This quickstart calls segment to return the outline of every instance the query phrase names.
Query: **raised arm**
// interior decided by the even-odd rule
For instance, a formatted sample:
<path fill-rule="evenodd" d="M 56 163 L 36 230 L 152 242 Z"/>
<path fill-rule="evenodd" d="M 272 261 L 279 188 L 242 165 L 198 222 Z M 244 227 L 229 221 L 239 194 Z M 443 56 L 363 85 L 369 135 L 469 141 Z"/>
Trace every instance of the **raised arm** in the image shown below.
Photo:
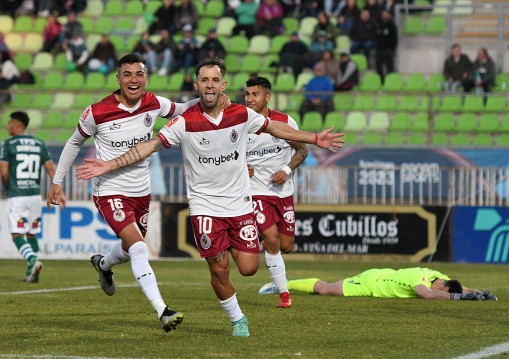
<path fill-rule="evenodd" d="M 164 147 L 158 136 L 148 141 L 139 143 L 135 146 L 131 148 L 122 155 L 111 160 L 106 161 L 96 158 L 84 159 L 86 163 L 76 167 L 76 177 L 79 179 L 88 179 L 102 175 L 108 172 L 128 166 L 138 162 L 148 157 L 153 153 L 158 151 Z"/>
<path fill-rule="evenodd" d="M 340 137 L 344 136 L 344 133 L 332 133 L 333 127 L 322 131 L 319 133 L 314 133 L 297 130 L 286 124 L 279 121 L 269 121 L 268 125 L 265 131 L 276 137 L 291 141 L 313 144 L 321 148 L 327 149 L 334 153 L 341 148 L 344 142 Z"/>

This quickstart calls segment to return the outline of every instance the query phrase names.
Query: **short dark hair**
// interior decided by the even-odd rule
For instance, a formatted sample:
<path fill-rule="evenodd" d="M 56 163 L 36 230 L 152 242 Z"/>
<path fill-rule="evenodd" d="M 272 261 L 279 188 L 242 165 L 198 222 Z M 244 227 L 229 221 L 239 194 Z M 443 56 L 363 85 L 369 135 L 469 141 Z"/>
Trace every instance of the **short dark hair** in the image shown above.
<path fill-rule="evenodd" d="M 119 70 L 122 66 L 124 64 L 143 63 L 146 67 L 147 63 L 146 61 L 143 57 L 136 54 L 131 53 L 124 56 L 118 61 L 117 66 Z"/>
<path fill-rule="evenodd" d="M 20 122 L 24 125 L 25 128 L 28 127 L 29 121 L 29 117 L 27 113 L 22 111 L 15 111 L 10 114 L 10 118 L 13 119 L 14 119 Z"/>
<path fill-rule="evenodd" d="M 272 86 L 271 82 L 265 77 L 258 76 L 251 78 L 246 81 L 246 86 L 248 87 L 257 86 L 261 86 L 261 87 L 266 89 L 269 91 L 271 91 Z"/>
<path fill-rule="evenodd" d="M 218 66 L 220 70 L 222 75 L 225 76 L 226 72 L 226 66 L 225 61 L 217 57 L 206 57 L 196 66 L 195 71 L 196 78 L 198 78 L 199 72 L 202 67 L 209 67 Z"/>
<path fill-rule="evenodd" d="M 444 283 L 444 285 L 448 287 L 448 292 L 451 293 L 462 293 L 463 291 L 463 289 L 461 283 L 457 280 L 454 279 L 450 280 L 446 280 Z"/>

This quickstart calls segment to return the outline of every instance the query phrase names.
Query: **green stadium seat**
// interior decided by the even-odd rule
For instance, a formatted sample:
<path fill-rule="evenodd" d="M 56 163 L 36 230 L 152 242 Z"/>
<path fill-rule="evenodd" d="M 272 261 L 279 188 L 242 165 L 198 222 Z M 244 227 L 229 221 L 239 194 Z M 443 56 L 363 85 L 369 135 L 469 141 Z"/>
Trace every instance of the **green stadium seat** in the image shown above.
<path fill-rule="evenodd" d="M 249 40 L 246 36 L 240 35 L 235 35 L 230 38 L 230 40 L 229 45 L 227 51 L 228 49 L 228 53 L 233 54 L 243 55 L 246 54 L 249 47 Z"/>
<path fill-rule="evenodd" d="M 412 146 L 419 146 L 426 145 L 427 141 L 427 138 L 425 134 L 424 135 L 421 133 L 411 133 L 407 138 L 407 145 Z"/>
<path fill-rule="evenodd" d="M 43 120 L 41 111 L 32 109 L 31 109 L 26 110 L 26 111 L 30 119 L 30 124 L 29 129 L 32 128 L 36 129 L 40 128 L 41 125 Z"/>
<path fill-rule="evenodd" d="M 509 74 L 507 73 L 500 73 L 496 75 L 495 87 L 494 85 L 493 90 L 493 92 L 502 92 L 507 93 L 509 90 Z"/>
<path fill-rule="evenodd" d="M 323 128 L 329 128 L 333 126 L 336 132 L 341 132 L 345 126 L 345 120 L 344 116 L 341 112 L 335 111 L 331 111 L 333 112 L 328 112 L 325 116 Z"/>
<path fill-rule="evenodd" d="M 464 112 L 480 112 L 484 110 L 484 99 L 482 96 L 474 95 L 466 95 L 464 99 L 463 106 L 461 110 Z"/>
<path fill-rule="evenodd" d="M 297 91 L 302 91 L 307 83 L 314 77 L 313 73 L 309 72 L 301 72 L 297 77 L 297 78 L 294 90 Z"/>
<path fill-rule="evenodd" d="M 63 85 L 60 89 L 69 90 L 79 90 L 83 89 L 85 81 L 85 77 L 84 77 L 83 73 L 76 71 L 77 72 L 72 72 L 67 74 L 64 80 Z"/>
<path fill-rule="evenodd" d="M 193 4 L 195 5 L 200 19 L 204 17 L 205 9 L 205 3 L 200 0 L 192 0 Z"/>
<path fill-rule="evenodd" d="M 445 17 L 441 16 L 431 16 L 428 20 L 427 27 L 426 25 L 425 33 L 429 35 L 439 35 L 443 33 L 445 31 L 446 27 L 446 21 Z"/>
<path fill-rule="evenodd" d="M 40 130 L 32 131 L 31 133 L 37 138 L 47 143 L 49 143 L 53 142 L 53 130 L 47 130 L 43 129 L 45 130 Z"/>
<path fill-rule="evenodd" d="M 415 16 L 408 16 L 406 19 L 403 29 L 403 34 L 408 36 L 419 35 L 423 34 L 425 29 L 424 25 L 423 16 L 419 15 Z"/>
<path fill-rule="evenodd" d="M 500 134 L 502 135 L 498 135 L 495 139 L 495 146 L 500 147 L 509 147 L 509 134 Z"/>
<path fill-rule="evenodd" d="M 405 91 L 424 91 L 426 86 L 426 81 L 424 75 L 421 73 L 412 73 L 408 75 L 406 80 L 406 84 L 403 89 Z"/>
<path fill-rule="evenodd" d="M 256 54 L 248 53 L 243 57 L 241 69 L 242 72 L 250 73 L 257 73 L 260 69 L 262 66 L 262 57 Z"/>
<path fill-rule="evenodd" d="M 251 54 L 264 55 L 268 53 L 271 45 L 271 40 L 268 36 L 264 35 L 254 35 L 250 40 L 248 49 L 248 53 Z"/>
<path fill-rule="evenodd" d="M 175 72 L 177 73 L 172 73 L 170 76 L 166 90 L 171 91 L 180 91 L 181 88 L 184 81 L 185 75 L 184 73 L 180 72 Z"/>
<path fill-rule="evenodd" d="M 228 88 L 231 90 L 238 91 L 242 90 L 245 85 L 246 81 L 251 78 L 251 77 L 250 73 L 244 72 L 238 72 L 233 76 L 233 80 Z"/>
<path fill-rule="evenodd" d="M 62 129 L 56 132 L 55 139 L 54 137 L 55 142 L 63 144 L 64 143 L 70 138 L 73 132 L 71 129 L 62 128 Z"/>
<path fill-rule="evenodd" d="M 400 73 L 394 72 L 386 75 L 384 81 L 382 88 L 383 90 L 388 91 L 400 91 L 403 89 L 404 85 L 404 79 L 402 74 Z"/>
<path fill-rule="evenodd" d="M 477 147 L 492 147 L 493 145 L 493 139 L 491 135 L 482 133 L 480 134 L 476 134 L 473 139 L 473 145 Z"/>
<path fill-rule="evenodd" d="M 97 19 L 95 29 L 97 30 L 95 34 L 106 33 L 111 34 L 114 28 L 113 18 L 109 17 L 101 17 Z M 92 45 L 94 46 L 90 46 L 91 52 L 95 48 L 95 44 Z M 89 36 L 87 36 L 87 47 L 89 44 Z M 113 1 L 117 1 L 115 0 L 111 0 L 107 3 L 109 4 Z M 100 41 L 100 35 L 97 40 Z"/>
<path fill-rule="evenodd" d="M 353 111 L 369 111 L 375 108 L 374 98 L 375 97 L 370 94 L 357 94 L 357 95 L 354 100 L 353 105 L 351 109 Z"/>
<path fill-rule="evenodd" d="M 224 61 L 226 65 L 228 73 L 235 73 L 241 70 L 241 57 L 237 55 L 231 54 L 226 54 Z"/>
<path fill-rule="evenodd" d="M 429 117 L 427 113 L 417 113 L 414 118 L 413 121 L 412 130 L 418 132 L 427 132 L 429 129 Z"/>
<path fill-rule="evenodd" d="M 51 93 L 38 93 L 34 95 L 34 98 L 30 105 L 30 108 L 39 109 L 46 109 L 50 107 L 52 105 L 53 101 L 53 94 Z"/>
<path fill-rule="evenodd" d="M 342 51 L 349 51 L 351 47 L 351 41 L 349 36 L 345 35 L 340 35 L 336 37 L 336 43 L 335 52 L 334 50 L 335 55 L 339 56 Z M 360 55 L 356 61 L 352 57 L 354 57 L 362 54 L 352 54 L 351 56 L 352 60 L 359 66 L 359 62 L 362 62 L 363 70 L 359 69 L 360 71 L 364 71 L 367 67 L 366 57 L 362 58 Z"/>
<path fill-rule="evenodd" d="M 63 123 L 63 115 L 61 111 L 48 111 L 44 116 L 44 117 L 41 124 L 41 128 L 51 128 L 58 129 L 62 127 Z"/>
<path fill-rule="evenodd" d="M 222 17 L 218 19 L 217 24 L 216 30 L 219 37 L 228 37 L 232 36 L 232 32 L 237 23 L 235 18 L 231 17 Z"/>
<path fill-rule="evenodd" d="M 68 61 L 65 53 L 58 53 L 55 57 L 51 69 L 55 71 L 67 71 Z"/>
<path fill-rule="evenodd" d="M 477 129 L 477 117 L 475 114 L 471 113 L 462 113 L 459 117 L 457 123 L 456 130 L 459 132 L 475 132 Z"/>
<path fill-rule="evenodd" d="M 434 133 L 431 138 L 431 141 L 432 145 L 439 146 L 448 146 L 449 144 L 449 136 L 445 133 Z"/>
<path fill-rule="evenodd" d="M 117 51 L 122 52 L 120 51 L 124 51 L 128 50 L 126 48 L 124 36 L 117 34 L 111 34 L 109 37 L 111 42 L 112 42 L 116 50 Z"/>
<path fill-rule="evenodd" d="M 143 6 L 143 2 L 141 1 L 127 1 L 125 5 L 124 14 L 124 15 L 133 16 L 139 16 L 143 14 L 144 12 Z"/>
<path fill-rule="evenodd" d="M 362 141 L 364 145 L 381 145 L 382 143 L 382 137 L 379 133 L 375 133 L 367 132 L 362 137 Z"/>
<path fill-rule="evenodd" d="M 430 74 L 427 81 L 426 85 L 425 90 L 429 92 L 439 92 L 443 90 L 443 85 L 445 81 L 444 76 L 444 75 L 440 73 L 438 74 Z"/>
<path fill-rule="evenodd" d="M 403 95 L 399 97 L 399 101 L 397 107 L 394 107 L 399 111 L 404 111 L 413 112 L 419 109 L 419 97 L 416 95 Z"/>
<path fill-rule="evenodd" d="M 72 110 L 67 112 L 65 117 L 64 119 L 64 123 L 63 127 L 67 129 L 72 129 L 76 128 L 77 125 L 82 114 L 84 110 L 84 106 L 81 110 Z M 69 138 L 70 136 L 71 132 L 70 134 L 69 132 Z M 88 103 L 91 104 L 92 102 Z"/>
<path fill-rule="evenodd" d="M 351 111 L 353 112 L 348 113 L 346 120 L 344 131 L 346 133 L 350 131 L 355 132 L 360 132 L 364 131 L 367 126 L 367 118 L 365 113 L 356 111 Z"/>
<path fill-rule="evenodd" d="M 446 15 L 448 11 L 448 6 L 452 5 L 453 1 L 451 0 L 441 0 L 439 1 L 438 1 L 434 4 L 432 12 L 432 15 Z"/>
<path fill-rule="evenodd" d="M 456 127 L 455 125 L 455 121 L 454 114 L 452 113 L 440 113 L 435 117 L 434 124 L 433 128 L 434 132 L 453 132 Z"/>
<path fill-rule="evenodd" d="M 359 85 L 359 89 L 363 91 L 377 91 L 381 89 L 382 85 L 380 76 L 376 73 L 372 72 L 369 72 L 364 74 L 361 79 Z"/>
<path fill-rule="evenodd" d="M 299 27 L 299 20 L 296 18 L 288 16 L 287 16 L 282 19 L 284 30 L 286 35 L 290 35 L 292 32 L 297 31 L 298 31 Z"/>
<path fill-rule="evenodd" d="M 14 22 L 14 25 L 12 29 L 13 32 L 22 33 L 28 33 L 32 31 L 34 26 L 34 21 L 32 17 L 27 15 L 21 15 L 16 18 Z"/>
<path fill-rule="evenodd" d="M 34 56 L 32 64 L 30 67 L 31 71 L 36 72 L 40 72 L 49 71 L 53 66 L 53 57 L 50 53 L 44 52 L 39 52 L 34 55 Z"/>
<path fill-rule="evenodd" d="M 378 111 L 394 111 L 397 107 L 397 98 L 395 95 L 389 94 L 382 94 L 378 96 L 376 105 L 375 105 L 374 109 Z"/>
<path fill-rule="evenodd" d="M 351 60 L 357 64 L 358 69 L 361 73 L 367 70 L 368 66 L 368 62 L 364 54 L 352 54 L 350 58 L 351 58 Z"/>
<path fill-rule="evenodd" d="M 223 15 L 224 11 L 224 2 L 220 0 L 210 0 L 206 3 L 205 8 L 205 10 L 201 17 L 200 22 L 203 18 L 203 16 L 210 17 L 216 19 L 220 18 Z"/>
<path fill-rule="evenodd" d="M 460 134 L 456 133 L 458 134 L 453 134 L 451 138 L 450 139 L 450 145 L 455 146 L 460 146 L 465 147 L 470 146 L 472 141 L 470 136 L 465 134 Z"/>
<path fill-rule="evenodd" d="M 94 29 L 95 27 L 95 20 L 91 17 L 81 17 L 80 15 L 79 21 L 82 25 L 84 34 L 88 34 L 95 31 Z M 94 49 L 88 49 L 91 51 Z"/>
<path fill-rule="evenodd" d="M 353 99 L 351 95 L 349 94 L 339 94 L 337 93 L 333 95 L 333 101 L 334 109 L 337 111 L 344 111 L 342 112 L 350 111 L 352 108 L 353 103 Z"/>
<path fill-rule="evenodd" d="M 502 121 L 499 130 L 500 132 L 509 133 L 509 115 L 504 115 L 504 116 L 502 119 Z"/>
<path fill-rule="evenodd" d="M 262 68 L 260 70 L 265 73 L 271 73 L 273 78 L 274 76 L 274 72 L 275 74 L 278 70 L 279 55 L 275 54 L 268 54 L 264 56 Z"/>
<path fill-rule="evenodd" d="M 300 110 L 301 105 L 304 100 L 305 97 L 303 93 L 288 93 L 287 111 L 290 111 L 299 112 Z"/>
<path fill-rule="evenodd" d="M 275 82 L 273 85 L 273 91 L 280 92 L 287 92 L 292 91 L 295 87 L 295 78 L 293 74 L 287 73 L 279 73 L 276 78 Z"/>
<path fill-rule="evenodd" d="M 493 114 L 490 113 L 486 114 L 482 114 L 479 119 L 479 123 L 478 130 L 480 132 L 498 132 L 500 125 L 499 121 L 498 116 L 497 114 Z"/>
<path fill-rule="evenodd" d="M 75 101 L 73 105 L 73 108 L 79 109 L 83 111 L 86 107 L 96 102 L 96 95 L 93 93 L 86 92 L 82 92 L 76 96 Z"/>
<path fill-rule="evenodd" d="M 371 114 L 367 128 L 368 131 L 387 131 L 389 127 L 390 122 L 388 113 L 386 112 L 375 112 Z"/>
<path fill-rule="evenodd" d="M 400 146 L 405 144 L 405 136 L 403 133 L 393 132 L 389 132 L 385 137 L 385 144 L 388 145 L 396 146 Z"/>
<path fill-rule="evenodd" d="M 442 97 L 441 102 L 438 108 L 435 108 L 435 110 L 443 112 L 457 112 L 461 111 L 463 105 L 462 104 L 462 96 L 460 95 L 451 94 L 447 94 Z"/>
<path fill-rule="evenodd" d="M 113 34 L 110 35 L 110 42 L 112 36 L 125 35 L 123 34 L 130 35 L 133 30 L 134 26 L 133 25 L 134 22 L 132 18 L 120 17 L 122 18 L 118 18 L 116 22 L 114 27 Z M 114 42 L 117 51 L 123 51 L 125 48 L 125 44 L 123 36 L 122 37 L 122 41 L 120 42 L 121 46 L 117 47 L 117 43 Z M 136 3 L 134 2 L 136 1 L 131 1 L 126 4 Z"/>
<path fill-rule="evenodd" d="M 349 145 L 357 145 L 358 143 L 358 134 L 356 133 L 345 133 L 344 138 L 343 136 L 344 144 L 344 145 L 348 146 Z"/>
<path fill-rule="evenodd" d="M 23 51 L 34 53 L 39 52 L 43 46 L 43 38 L 42 34 L 36 33 L 29 33 L 25 35 L 23 42 Z"/>
<path fill-rule="evenodd" d="M 197 27 L 195 31 L 195 35 L 202 35 L 206 36 L 211 28 L 215 28 L 216 24 L 216 20 L 214 18 L 208 17 L 202 17 L 198 22 L 198 23 Z"/>
<path fill-rule="evenodd" d="M 315 111 L 311 111 L 303 114 L 301 127 L 300 128 L 301 130 L 311 132 L 318 132 L 322 131 L 324 127 L 323 125 L 323 121 L 322 114 L 319 112 Z"/>
<path fill-rule="evenodd" d="M 454 8 L 452 10 L 452 15 L 463 15 L 463 16 L 472 14 L 473 12 L 472 0 L 456 0 Z"/>
<path fill-rule="evenodd" d="M 488 112 L 502 112 L 506 110 L 506 100 L 505 96 L 491 95 L 487 97 L 487 98 L 485 106 L 485 111 Z"/>
<path fill-rule="evenodd" d="M 310 17 L 305 17 L 301 19 L 299 25 L 299 29 L 298 31 L 301 36 L 306 36 L 311 37 L 313 33 L 315 26 L 318 22 L 318 21 L 317 17 L 313 17 L 309 16 Z"/>
<path fill-rule="evenodd" d="M 301 123 L 301 117 L 299 112 L 286 112 L 286 114 L 292 118 L 297 124 L 299 127 L 300 129 Z"/>
<path fill-rule="evenodd" d="M 64 110 L 72 108 L 75 100 L 75 96 L 73 93 L 63 92 L 57 92 L 54 97 L 53 104 L 52 102 L 51 108 L 53 109 L 57 109 Z"/>
<path fill-rule="evenodd" d="M 290 37 L 287 35 L 277 35 L 272 38 L 270 46 L 268 53 L 273 54 L 279 54 L 279 53 L 284 45 L 288 42 Z"/>
<path fill-rule="evenodd" d="M 22 70 L 27 70 L 31 68 L 33 60 L 33 56 L 31 54 L 23 53 L 18 53 L 14 55 L 13 60 L 19 70 L 24 71 Z"/>
<path fill-rule="evenodd" d="M 8 15 L 0 15 L 0 32 L 3 33 L 10 33 L 12 30 L 14 26 L 14 21 L 12 17 Z"/>
<path fill-rule="evenodd" d="M 84 81 L 83 89 L 90 90 L 101 90 L 105 89 L 105 77 L 102 73 L 98 72 L 89 72 L 85 78 L 85 83 Z M 149 85 L 150 84 L 152 80 L 152 76 L 149 81 Z"/>
<path fill-rule="evenodd" d="M 19 51 L 23 51 L 23 45 L 24 47 L 23 41 L 23 35 L 19 33 L 8 33 L 4 35 L 4 39 L 6 44 L 10 51 L 14 52 L 15 53 Z"/>
<path fill-rule="evenodd" d="M 150 76 L 148 87 L 150 90 L 156 92 L 166 90 L 168 86 L 168 82 L 169 78 L 168 76 L 161 76 L 154 74 Z"/>
<path fill-rule="evenodd" d="M 106 80 L 105 87 L 106 88 L 109 90 L 113 91 L 119 87 L 116 77 L 117 73 L 115 72 L 111 72 L 106 76 Z M 177 88 L 180 89 L 180 88 L 181 87 Z"/>
<path fill-rule="evenodd" d="M 286 94 L 282 93 L 278 93 L 276 94 L 272 94 L 271 98 L 269 102 L 268 107 L 271 109 L 277 109 L 278 111 L 285 112 L 287 111 L 288 103 L 288 97 Z"/>
<path fill-rule="evenodd" d="M 122 15 L 124 11 L 124 2 L 120 0 L 110 0 L 106 2 L 104 10 L 102 14 L 104 16 L 108 16 L 115 17 L 122 16 Z"/>
<path fill-rule="evenodd" d="M 103 2 L 102 0 L 88 0 L 87 5 L 83 13 L 83 16 L 96 18 L 103 14 L 104 9 Z M 81 17 L 80 20 L 81 22 Z"/>
<path fill-rule="evenodd" d="M 8 105 L 10 108 L 18 110 L 24 110 L 32 105 L 32 95 L 27 93 L 16 93 L 12 95 L 12 97 L 11 101 Z"/>
<path fill-rule="evenodd" d="M 411 122 L 410 115 L 407 113 L 396 113 L 393 117 L 389 125 L 389 130 L 392 132 L 400 132 L 409 131 L 411 128 Z"/>

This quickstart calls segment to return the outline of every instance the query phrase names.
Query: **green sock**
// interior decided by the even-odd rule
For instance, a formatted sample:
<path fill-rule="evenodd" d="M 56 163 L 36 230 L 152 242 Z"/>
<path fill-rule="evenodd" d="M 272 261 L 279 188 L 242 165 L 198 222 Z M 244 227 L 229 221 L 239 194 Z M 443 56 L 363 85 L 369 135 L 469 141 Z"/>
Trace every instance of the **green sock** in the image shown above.
<path fill-rule="evenodd" d="M 34 252 L 33 251 L 31 246 L 27 241 L 24 235 L 21 235 L 14 238 L 13 237 L 13 242 L 14 242 L 18 250 L 18 251 L 24 259 L 28 261 L 31 257 L 37 258 Z"/>
<path fill-rule="evenodd" d="M 287 286 L 289 291 L 297 291 L 307 293 L 314 293 L 314 285 L 320 280 L 317 278 L 308 278 L 306 279 L 290 280 L 287 282 Z"/>
<path fill-rule="evenodd" d="M 38 253 L 39 251 L 39 246 L 37 237 L 28 237 L 27 235 L 27 241 L 30 245 L 31 246 L 34 253 Z"/>

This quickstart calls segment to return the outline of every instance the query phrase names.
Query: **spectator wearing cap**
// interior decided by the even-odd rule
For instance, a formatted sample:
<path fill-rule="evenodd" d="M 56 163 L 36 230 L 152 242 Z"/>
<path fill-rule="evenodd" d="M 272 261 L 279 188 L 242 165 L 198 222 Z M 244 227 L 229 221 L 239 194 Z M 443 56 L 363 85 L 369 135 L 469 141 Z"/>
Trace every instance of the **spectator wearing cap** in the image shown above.
<path fill-rule="evenodd" d="M 330 22 L 330 17 L 325 13 L 322 9 L 318 14 L 318 21 L 314 28 L 312 35 L 315 39 L 320 31 L 325 31 L 328 39 L 332 40 L 335 47 L 336 43 L 336 37 L 340 34 L 339 30 L 335 25 Z"/>
<path fill-rule="evenodd" d="M 105 75 L 115 69 L 117 60 L 115 45 L 111 42 L 108 34 L 104 33 L 101 38 L 101 40 L 95 47 L 90 59 L 88 63 L 88 67 L 89 71 L 98 71 Z"/>
<path fill-rule="evenodd" d="M 198 54 L 199 48 L 199 44 L 193 33 L 193 29 L 191 25 L 187 23 L 182 29 L 183 35 L 182 39 L 178 42 L 177 47 L 177 58 L 176 65 L 175 69 L 178 70 L 182 68 L 187 71 L 191 67 L 196 65 L 197 61 Z"/>
<path fill-rule="evenodd" d="M 336 78 L 334 86 L 335 91 L 349 91 L 358 85 L 359 79 L 359 73 L 357 65 L 350 57 L 350 52 L 347 50 L 343 50 L 340 55 L 340 59 L 339 72 Z"/>
<path fill-rule="evenodd" d="M 377 25 L 375 32 L 376 33 L 375 42 L 375 63 L 376 71 L 379 75 L 383 84 L 386 74 L 387 74 L 395 71 L 394 60 L 395 55 L 398 43 L 398 31 L 396 26 L 389 11 L 383 10 L 381 14 L 381 18 Z"/>
<path fill-rule="evenodd" d="M 374 47 L 375 31 L 375 25 L 370 16 L 370 12 L 367 10 L 362 10 L 359 18 L 358 18 L 353 21 L 353 25 L 349 35 L 351 40 L 351 45 L 350 52 L 354 54 L 357 53 L 364 53 L 369 65 L 371 52 Z"/>
<path fill-rule="evenodd" d="M 314 76 L 305 86 L 305 98 L 301 106 L 300 112 L 301 116 L 310 111 L 318 111 L 324 116 L 329 112 L 333 110 L 332 93 L 333 95 L 334 86 L 333 82 L 328 78 L 325 72 L 325 68 L 322 63 L 317 63 L 313 69 Z"/>
<path fill-rule="evenodd" d="M 200 48 L 198 62 L 207 57 L 213 57 L 224 58 L 226 54 L 226 51 L 223 45 L 217 38 L 217 33 L 215 28 L 211 28 L 208 32 L 206 40 L 203 43 Z"/>
<path fill-rule="evenodd" d="M 284 16 L 282 8 L 278 0 L 263 0 L 258 9 L 257 14 L 257 18 L 255 30 L 255 34 L 264 34 L 271 37 L 284 33 L 284 29 L 282 20 Z"/>
<path fill-rule="evenodd" d="M 303 65 L 303 58 L 307 55 L 309 51 L 307 45 L 301 40 L 300 40 L 298 32 L 293 32 L 290 37 L 289 41 L 285 43 L 280 51 L 279 56 L 279 65 L 280 71 L 288 71 L 292 72 L 296 78 L 302 71 Z"/>
<path fill-rule="evenodd" d="M 185 25 L 191 25 L 192 29 L 196 29 L 199 21 L 199 16 L 197 8 L 195 4 L 190 0 L 181 0 L 181 4 L 176 8 L 174 20 L 175 30 L 177 31 L 181 31 Z"/>
<path fill-rule="evenodd" d="M 232 35 L 237 35 L 243 32 L 247 38 L 251 38 L 254 34 L 256 21 L 256 17 L 259 7 L 259 3 L 253 0 L 242 0 L 239 6 L 235 9 L 235 13 L 237 18 L 237 22 L 236 26 L 232 29 Z"/>
<path fill-rule="evenodd" d="M 65 51 L 67 50 L 67 47 L 73 36 L 77 33 L 83 36 L 83 28 L 82 24 L 78 21 L 75 12 L 69 12 L 67 22 L 64 26 L 61 32 L 60 41 L 62 49 Z"/>
<path fill-rule="evenodd" d="M 89 54 L 86 44 L 85 40 L 80 32 L 76 31 L 73 35 L 72 39 L 68 44 L 66 52 L 66 56 L 68 64 L 68 71 L 73 71 L 77 70 L 81 72 L 85 72 L 87 62 Z"/>
<path fill-rule="evenodd" d="M 306 57 L 305 62 L 305 67 L 313 68 L 316 63 L 321 59 L 322 59 L 324 51 L 328 50 L 334 52 L 334 44 L 332 40 L 327 37 L 327 33 L 323 30 L 319 30 L 316 36 L 313 40 L 309 48 L 309 52 Z"/>

